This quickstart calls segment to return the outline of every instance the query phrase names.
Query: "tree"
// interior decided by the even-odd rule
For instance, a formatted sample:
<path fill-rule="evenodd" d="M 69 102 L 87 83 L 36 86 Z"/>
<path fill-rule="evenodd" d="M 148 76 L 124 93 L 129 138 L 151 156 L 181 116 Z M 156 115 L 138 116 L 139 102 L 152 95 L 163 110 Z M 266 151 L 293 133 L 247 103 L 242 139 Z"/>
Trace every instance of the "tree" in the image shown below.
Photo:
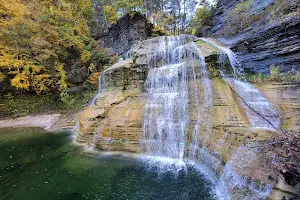
<path fill-rule="evenodd" d="M 126 14 L 134 11 L 143 13 L 144 11 L 144 9 L 143 4 L 144 4 L 143 0 L 117 0 L 113 1 L 109 0 L 102 0 L 101 2 L 105 9 L 106 6 L 106 12 L 105 13 L 109 19 L 111 17 L 111 13 L 107 12 L 109 10 L 110 10 L 117 13 L 120 16 L 122 16 Z M 112 21 L 114 22 L 115 18 L 115 16 L 114 16 Z"/>
<path fill-rule="evenodd" d="M 91 36 L 89 24 L 92 18 L 92 0 L 75 0 L 71 1 L 65 0 L 55 1 L 33 0 L 27 3 L 21 0 L 0 0 L 0 82 L 9 84 L 14 88 L 20 90 L 34 91 L 38 94 L 53 93 L 60 92 L 62 97 L 66 96 L 68 88 L 71 84 L 70 79 L 74 70 L 78 69 L 82 70 L 82 75 L 87 77 L 89 72 L 88 67 L 94 62 L 93 59 L 103 59 L 96 56 L 98 47 L 96 42 Z"/>
<path fill-rule="evenodd" d="M 192 32 L 190 33 L 195 34 L 196 31 L 200 29 L 208 22 L 211 17 L 213 12 L 213 8 L 210 7 L 210 6 L 206 4 L 196 10 L 196 12 L 195 16 L 191 19 L 189 27 L 189 32 Z"/>
<path fill-rule="evenodd" d="M 112 6 L 107 5 L 103 7 L 104 11 L 105 16 L 106 14 L 107 19 L 110 24 L 114 24 L 116 23 L 118 19 L 117 10 Z"/>

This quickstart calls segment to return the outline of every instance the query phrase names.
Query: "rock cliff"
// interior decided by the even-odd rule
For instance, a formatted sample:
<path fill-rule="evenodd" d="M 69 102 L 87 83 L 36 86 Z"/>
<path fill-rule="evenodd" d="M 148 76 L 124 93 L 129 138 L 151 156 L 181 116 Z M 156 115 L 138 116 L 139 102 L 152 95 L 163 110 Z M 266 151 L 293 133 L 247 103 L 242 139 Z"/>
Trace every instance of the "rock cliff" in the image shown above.
<path fill-rule="evenodd" d="M 135 44 L 139 41 L 145 40 L 156 35 L 162 35 L 162 33 L 153 31 L 154 25 L 143 15 L 139 13 L 135 12 L 136 13 L 127 14 L 122 17 L 118 20 L 116 24 L 110 26 L 107 33 L 101 39 L 105 47 L 110 49 L 111 54 L 123 55 Z"/>
<path fill-rule="evenodd" d="M 223 42 L 231 47 L 239 57 L 239 59 L 246 69 L 258 73 L 269 74 L 270 65 L 275 65 L 280 66 L 280 70 L 283 71 L 300 70 L 300 26 L 299 1 L 293 1 L 289 0 L 285 1 L 263 0 L 249 0 L 245 1 L 239 0 L 232 1 L 226 0 L 220 0 L 217 5 L 212 21 L 213 27 L 208 31 L 208 35 L 219 38 Z M 236 11 L 242 7 L 237 8 L 237 5 L 244 2 L 244 10 L 236 15 L 245 15 L 244 20 L 241 16 L 237 16 L 231 13 Z M 239 30 L 232 33 L 231 31 L 241 24 L 232 24 L 236 20 L 240 21 L 237 23 L 246 23 Z"/>
<path fill-rule="evenodd" d="M 256 143 L 277 137 L 279 133 L 275 131 L 252 128 L 245 112 L 240 98 L 228 83 L 221 78 L 218 69 L 218 51 L 210 44 L 198 40 L 197 45 L 205 57 L 206 65 L 212 80 L 212 88 L 213 100 L 211 114 L 206 115 L 205 98 L 205 86 L 200 73 L 195 67 L 196 79 L 189 81 L 188 88 L 189 92 L 188 113 L 189 117 L 187 139 L 187 146 L 192 144 L 191 138 L 193 134 L 193 128 L 197 122 L 200 107 L 203 118 L 212 123 L 199 127 L 199 140 L 202 147 L 197 158 L 210 168 L 222 179 L 229 181 L 238 177 L 244 182 L 248 181 L 250 186 L 241 189 L 241 186 L 232 184 L 229 190 L 235 199 L 242 199 L 244 194 L 248 192 L 254 184 L 256 189 L 268 188 L 268 183 L 275 188 L 271 195 L 273 199 L 279 199 L 280 194 L 288 196 L 286 192 L 293 194 L 295 191 L 284 188 L 275 182 L 279 179 L 276 173 L 269 168 L 261 158 L 256 156 L 256 153 L 248 149 L 244 149 L 244 145 L 248 143 Z M 97 96 L 95 103 L 82 112 L 80 116 L 80 129 L 77 142 L 94 145 L 96 149 L 103 151 L 121 151 L 139 153 L 145 152 L 142 147 L 144 114 L 147 101 L 147 93 L 145 89 L 145 81 L 149 72 L 147 56 L 149 51 L 146 41 L 135 44 L 131 50 L 131 57 L 114 65 L 103 72 L 101 79 L 101 94 Z M 299 130 L 299 111 L 300 103 L 299 98 L 300 92 L 298 84 L 266 84 L 258 86 L 264 94 L 281 112 L 281 126 L 287 130 Z M 252 180 L 256 180 L 255 185 Z"/>

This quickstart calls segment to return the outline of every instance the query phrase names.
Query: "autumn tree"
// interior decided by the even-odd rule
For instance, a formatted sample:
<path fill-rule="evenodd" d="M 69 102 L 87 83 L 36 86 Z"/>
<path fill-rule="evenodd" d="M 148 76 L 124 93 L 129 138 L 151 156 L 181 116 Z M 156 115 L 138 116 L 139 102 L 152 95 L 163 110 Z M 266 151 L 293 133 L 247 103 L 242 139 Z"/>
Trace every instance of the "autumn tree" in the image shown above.
<path fill-rule="evenodd" d="M 94 39 L 91 37 L 89 24 L 92 17 L 92 4 L 91 0 L 75 0 L 71 1 L 65 0 L 55 1 L 33 0 L 27 3 L 20 0 L 0 0 L 0 82 L 9 84 L 14 88 L 21 90 L 33 91 L 39 94 L 58 92 L 61 94 L 62 99 L 67 96 L 67 91 L 71 84 L 77 81 L 70 81 L 75 73 L 86 78 L 89 76 L 89 67 L 98 63 L 109 61 L 109 57 L 104 55 L 99 55 L 99 47 Z M 97 63 L 97 58 L 102 60 Z"/>

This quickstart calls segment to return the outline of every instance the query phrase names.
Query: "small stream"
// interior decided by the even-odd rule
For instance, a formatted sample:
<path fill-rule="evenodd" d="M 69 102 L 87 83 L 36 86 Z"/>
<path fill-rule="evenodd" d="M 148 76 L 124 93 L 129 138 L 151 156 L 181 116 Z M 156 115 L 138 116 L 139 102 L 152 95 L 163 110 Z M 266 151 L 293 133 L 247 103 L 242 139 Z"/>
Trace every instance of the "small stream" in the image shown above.
<path fill-rule="evenodd" d="M 109 155 L 98 156 L 85 154 L 80 147 L 72 145 L 72 135 L 67 132 L 46 132 L 41 129 L 31 128 L 21 129 L 0 129 L 0 200 L 7 200 L 13 199 L 20 200 L 34 199 L 53 200 L 99 199 L 103 200 L 126 199 L 130 200 L 141 199 L 163 199 L 167 200 L 184 199 L 206 200 L 215 199 L 213 185 L 197 170 L 191 166 L 187 166 L 185 170 L 179 171 L 176 176 L 170 171 L 163 174 L 159 174 L 154 163 L 150 168 L 141 159 L 132 157 L 117 155 Z"/>

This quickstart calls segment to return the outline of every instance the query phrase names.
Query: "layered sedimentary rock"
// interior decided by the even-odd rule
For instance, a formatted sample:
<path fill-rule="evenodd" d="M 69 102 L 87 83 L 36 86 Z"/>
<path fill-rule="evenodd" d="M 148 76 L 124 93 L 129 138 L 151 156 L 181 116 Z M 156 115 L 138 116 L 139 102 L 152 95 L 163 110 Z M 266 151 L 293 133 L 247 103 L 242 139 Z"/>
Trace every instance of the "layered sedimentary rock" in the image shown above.
<path fill-rule="evenodd" d="M 126 151 L 139 152 L 139 142 L 141 139 L 141 130 L 143 119 L 144 94 L 142 92 L 143 85 L 146 73 L 145 66 L 136 64 L 132 59 L 128 59 L 113 66 L 104 72 L 103 71 L 104 80 L 101 86 L 102 88 L 102 94 L 95 100 L 95 104 L 86 109 L 80 116 L 80 130 L 78 140 L 84 142 L 92 143 L 96 145 L 96 148 L 103 150 L 120 151 Z"/>
<path fill-rule="evenodd" d="M 287 4 L 291 5 L 284 10 L 280 11 L 282 5 L 278 1 L 270 0 L 261 0 L 247 1 L 237 0 L 235 1 L 221 0 L 218 4 L 213 16 L 211 29 L 206 30 L 202 30 L 208 35 L 219 38 L 223 42 L 231 47 L 239 57 L 239 59 L 245 68 L 257 73 L 270 74 L 270 66 L 274 65 L 279 66 L 281 71 L 285 71 L 300 70 L 300 49 L 299 45 L 300 41 L 300 17 L 299 12 L 296 12 L 298 6 L 296 1 L 288 1 L 282 2 L 283 5 Z M 230 24 L 233 20 L 230 15 L 234 10 L 237 4 L 243 2 L 250 2 L 249 7 L 246 7 L 244 12 L 250 12 L 248 17 L 251 22 L 247 27 L 229 36 L 225 29 L 232 29 L 234 25 Z M 272 13 L 280 12 L 281 16 L 272 16 Z"/>
<path fill-rule="evenodd" d="M 281 126 L 284 130 L 289 131 L 300 131 L 300 84 L 295 82 L 292 82 L 288 83 L 274 83 L 257 85 L 263 93 L 273 104 L 277 105 L 279 109 L 281 112 Z"/>

